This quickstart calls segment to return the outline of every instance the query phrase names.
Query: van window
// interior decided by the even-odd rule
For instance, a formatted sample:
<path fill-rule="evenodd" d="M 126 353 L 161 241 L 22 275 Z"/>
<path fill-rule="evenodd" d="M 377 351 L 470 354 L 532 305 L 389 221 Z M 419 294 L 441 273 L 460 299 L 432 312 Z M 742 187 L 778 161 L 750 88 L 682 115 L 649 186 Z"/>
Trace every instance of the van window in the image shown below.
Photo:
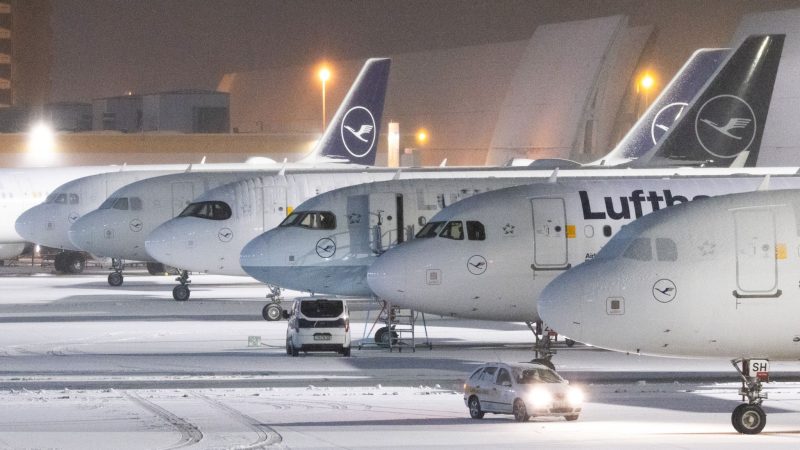
<path fill-rule="evenodd" d="M 436 237 L 444 226 L 446 222 L 442 221 L 435 221 L 433 222 L 429 222 L 423 226 L 423 228 L 414 236 L 417 238 L 429 238 Z"/>
<path fill-rule="evenodd" d="M 488 382 L 493 383 L 495 378 L 495 372 L 497 371 L 497 367 L 491 366 L 485 368 L 481 376 L 481 381 L 485 381 Z"/>
<path fill-rule="evenodd" d="M 503 383 L 511 384 L 511 377 L 507 370 L 503 368 L 501 368 L 497 376 L 496 384 L 501 385 L 505 384 Z"/>
<path fill-rule="evenodd" d="M 441 237 L 456 240 L 464 240 L 463 223 L 460 221 L 451 221 L 447 223 L 447 224 L 439 235 Z"/>
<path fill-rule="evenodd" d="M 335 318 L 343 314 L 344 308 L 344 303 L 340 300 L 332 300 L 321 299 L 317 300 L 302 300 L 300 307 L 301 314 L 309 318 Z"/>
<path fill-rule="evenodd" d="M 466 221 L 467 229 L 467 235 L 469 240 L 476 240 L 480 241 L 485 240 L 485 229 L 482 223 L 477 221 Z"/>

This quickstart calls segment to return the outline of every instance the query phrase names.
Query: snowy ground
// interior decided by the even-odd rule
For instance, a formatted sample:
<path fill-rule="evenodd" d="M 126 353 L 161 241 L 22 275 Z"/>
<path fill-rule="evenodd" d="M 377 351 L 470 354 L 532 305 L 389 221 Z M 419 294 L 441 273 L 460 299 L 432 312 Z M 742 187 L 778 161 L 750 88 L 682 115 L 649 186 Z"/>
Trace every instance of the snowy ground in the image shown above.
<path fill-rule="evenodd" d="M 26 269 L 0 269 L 0 448 L 192 448 L 447 447 L 484 446 L 570 448 L 800 447 L 800 364 L 772 363 L 774 382 L 768 385 L 768 425 L 760 436 L 739 436 L 730 426 L 730 413 L 738 403 L 736 377 L 728 361 L 662 359 L 612 353 L 578 346 L 570 350 L 561 344 L 555 361 L 562 375 L 585 388 L 589 398 L 577 423 L 544 418 L 520 425 L 505 416 L 488 416 L 479 422 L 469 419 L 459 389 L 465 375 L 482 361 L 529 361 L 531 336 L 524 324 L 497 324 L 428 317 L 428 331 L 433 347 L 395 353 L 371 347 L 353 351 L 351 359 L 320 353 L 287 358 L 284 351 L 285 322 L 267 323 L 259 317 L 266 289 L 245 279 L 195 275 L 190 302 L 178 303 L 171 299 L 172 278 L 130 274 L 121 288 L 109 288 L 102 273 L 73 277 L 26 273 Z M 358 341 L 375 316 L 369 304 L 353 305 L 353 339 Z"/>

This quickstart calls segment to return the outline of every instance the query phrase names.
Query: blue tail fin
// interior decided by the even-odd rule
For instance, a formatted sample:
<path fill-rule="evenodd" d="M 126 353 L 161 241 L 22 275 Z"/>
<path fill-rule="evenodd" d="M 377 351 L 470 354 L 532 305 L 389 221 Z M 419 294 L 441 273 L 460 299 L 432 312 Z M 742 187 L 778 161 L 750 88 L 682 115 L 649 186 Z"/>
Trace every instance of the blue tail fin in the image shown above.
<path fill-rule="evenodd" d="M 699 92 L 717 70 L 724 59 L 732 52 L 728 49 L 701 49 L 694 53 L 630 130 L 619 142 L 614 149 L 601 159 L 603 165 L 614 165 L 629 162 L 649 152 L 665 136 L 666 132 L 681 115 L 688 104 Z"/>
<path fill-rule="evenodd" d="M 380 128 L 391 60 L 385 58 L 377 59 L 373 58 L 366 62 L 348 93 L 327 127 L 321 139 L 310 156 L 314 158 L 320 156 L 361 165 L 374 165 L 377 151 Z"/>
<path fill-rule="evenodd" d="M 634 161 L 631 165 L 637 167 L 649 167 L 697 164 L 713 167 L 727 167 L 739 160 L 745 160 L 744 166 L 755 167 L 771 100 L 773 88 L 781 57 L 785 34 L 751 36 L 745 39 L 738 49 L 734 52 L 684 111 L 681 117 L 669 131 L 662 141 L 646 155 Z"/>

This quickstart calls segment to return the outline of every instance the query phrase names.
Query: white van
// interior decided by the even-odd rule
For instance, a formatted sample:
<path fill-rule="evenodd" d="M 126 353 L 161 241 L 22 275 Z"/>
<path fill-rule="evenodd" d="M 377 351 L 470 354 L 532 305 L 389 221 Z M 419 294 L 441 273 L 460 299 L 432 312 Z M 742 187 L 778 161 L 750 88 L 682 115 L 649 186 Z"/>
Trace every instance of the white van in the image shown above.
<path fill-rule="evenodd" d="M 348 308 L 345 300 L 312 297 L 295 299 L 290 311 L 284 311 L 284 316 L 288 321 L 286 344 L 287 355 L 298 356 L 299 351 L 335 351 L 345 356 L 349 357 L 351 353 L 351 340 Z"/>

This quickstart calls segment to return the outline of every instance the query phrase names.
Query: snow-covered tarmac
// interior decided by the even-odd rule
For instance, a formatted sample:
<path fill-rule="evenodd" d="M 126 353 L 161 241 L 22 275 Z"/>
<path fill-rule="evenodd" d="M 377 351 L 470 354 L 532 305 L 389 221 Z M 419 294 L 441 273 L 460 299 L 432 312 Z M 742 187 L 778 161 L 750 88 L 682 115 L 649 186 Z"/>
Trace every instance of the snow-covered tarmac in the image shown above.
<path fill-rule="evenodd" d="M 739 401 L 735 374 L 727 361 L 662 359 L 612 353 L 584 347 L 568 349 L 562 345 L 554 360 L 563 376 L 586 388 L 589 399 L 578 422 L 542 419 L 519 425 L 506 416 L 488 416 L 479 422 L 469 418 L 459 389 L 465 375 L 481 361 L 529 361 L 531 334 L 523 324 L 495 324 L 428 317 L 428 331 L 434 348 L 400 353 L 373 348 L 353 351 L 351 359 L 320 353 L 287 358 L 284 350 L 285 322 L 269 323 L 260 319 L 265 287 L 242 279 L 194 275 L 191 301 L 179 304 L 171 299 L 172 277 L 127 276 L 122 288 L 109 288 L 102 273 L 72 277 L 43 274 L 27 275 L 24 270 L 0 269 L 0 448 L 192 448 L 447 447 L 484 446 L 560 448 L 663 448 L 800 447 L 800 364 L 772 363 L 774 382 L 767 385 L 768 426 L 760 436 L 740 436 L 730 426 L 730 413 Z M 357 305 L 352 327 L 354 341 L 362 336 L 368 305 Z"/>

